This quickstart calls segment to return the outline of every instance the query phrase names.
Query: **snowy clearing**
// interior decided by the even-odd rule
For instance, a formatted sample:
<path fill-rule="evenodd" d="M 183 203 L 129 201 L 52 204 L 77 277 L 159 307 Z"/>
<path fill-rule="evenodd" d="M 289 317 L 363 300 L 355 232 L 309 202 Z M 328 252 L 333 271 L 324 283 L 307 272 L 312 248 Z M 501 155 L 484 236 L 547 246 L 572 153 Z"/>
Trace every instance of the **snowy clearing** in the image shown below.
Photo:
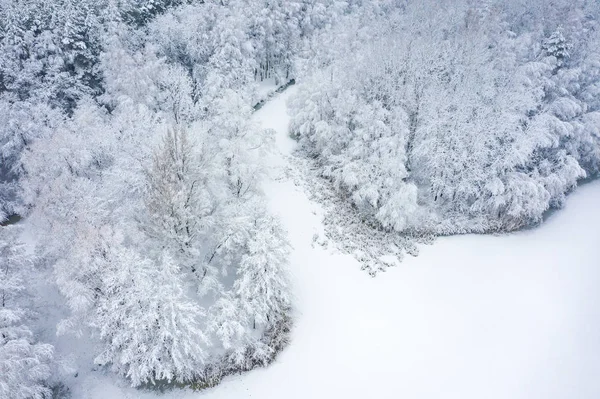
<path fill-rule="evenodd" d="M 600 181 L 579 188 L 569 199 L 566 208 L 556 213 L 540 228 L 503 236 L 460 236 L 438 239 L 433 245 L 422 247 L 418 258 L 408 258 L 398 267 L 371 278 L 352 257 L 313 244 L 313 235 L 322 233 L 321 210 L 274 165 L 283 166 L 295 145 L 287 135 L 286 101 L 294 87 L 264 106 L 256 115 L 263 125 L 277 130 L 277 145 L 281 153 L 274 158 L 273 178 L 264 185 L 273 211 L 282 218 L 294 247 L 291 265 L 296 294 L 297 314 L 291 344 L 270 367 L 227 379 L 216 388 L 203 392 L 175 391 L 164 394 L 151 393 L 127 388 L 126 383 L 111 376 L 93 374 L 83 378 L 73 393 L 75 398 L 232 398 L 400 398 L 600 398 L 600 294 L 599 241 L 600 212 L 595 209 L 600 195 Z"/>

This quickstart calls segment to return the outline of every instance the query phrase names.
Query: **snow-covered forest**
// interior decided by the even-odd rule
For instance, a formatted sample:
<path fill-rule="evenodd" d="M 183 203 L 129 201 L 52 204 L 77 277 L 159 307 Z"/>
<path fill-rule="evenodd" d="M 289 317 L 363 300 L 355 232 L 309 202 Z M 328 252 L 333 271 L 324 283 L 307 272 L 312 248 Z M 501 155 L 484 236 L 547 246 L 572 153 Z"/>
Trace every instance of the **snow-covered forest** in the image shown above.
<path fill-rule="evenodd" d="M 318 193 L 298 201 L 281 181 L 320 180 L 314 187 L 327 187 L 336 196 L 335 207 L 374 238 L 364 245 L 390 250 L 380 237 L 398 237 L 408 244 L 419 237 L 474 233 L 504 233 L 538 225 L 552 210 L 562 208 L 580 182 L 593 180 L 600 171 L 600 3 L 593 0 L 440 0 L 0 0 L 0 223 L 0 399 L 65 398 L 80 391 L 85 375 L 101 375 L 141 391 L 202 390 L 216 386 L 226 377 L 271 364 L 294 339 L 295 320 L 303 317 L 297 309 L 296 282 L 312 261 L 329 262 L 297 249 L 323 247 L 343 252 L 345 231 L 333 237 L 317 228 L 309 246 L 294 232 L 297 224 L 316 215 L 305 203 L 327 197 Z"/>
<path fill-rule="evenodd" d="M 386 229 L 401 232 L 429 232 L 447 234 L 512 230 L 538 223 L 549 208 L 560 208 L 579 180 L 597 175 L 600 165 L 600 54 L 599 3 L 591 1 L 509 2 L 425 1 L 389 5 L 378 15 L 364 17 L 349 27 L 345 25 L 322 35 L 337 35 L 336 45 L 343 49 L 342 56 L 326 47 L 319 54 L 319 61 L 327 65 L 307 79 L 292 104 L 292 130 L 307 156 L 314 157 L 324 175 L 366 217 Z"/>

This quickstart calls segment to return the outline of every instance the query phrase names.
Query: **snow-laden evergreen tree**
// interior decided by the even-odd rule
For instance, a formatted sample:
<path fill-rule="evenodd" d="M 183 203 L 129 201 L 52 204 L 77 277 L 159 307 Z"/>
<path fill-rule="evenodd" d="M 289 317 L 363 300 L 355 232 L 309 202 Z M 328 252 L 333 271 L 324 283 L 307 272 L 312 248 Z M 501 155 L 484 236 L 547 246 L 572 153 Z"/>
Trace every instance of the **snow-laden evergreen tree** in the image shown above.
<path fill-rule="evenodd" d="M 233 289 L 235 294 L 239 298 L 242 307 L 250 319 L 253 329 L 268 330 L 288 320 L 291 302 L 288 276 L 286 270 L 290 250 L 283 231 L 277 220 L 267 215 L 254 221 L 251 237 L 246 245 L 246 252 L 241 259 Z"/>
<path fill-rule="evenodd" d="M 47 381 L 51 374 L 51 368 L 53 357 L 53 347 L 48 344 L 38 343 L 33 333 L 27 325 L 27 320 L 30 315 L 24 300 L 27 293 L 27 284 L 33 270 L 31 257 L 26 254 L 24 246 L 19 240 L 20 229 L 14 226 L 0 227 L 0 397 L 4 398 L 27 399 L 33 398 L 38 399 L 50 397 L 50 391 Z"/>
<path fill-rule="evenodd" d="M 287 266 L 290 249 L 283 230 L 277 221 L 272 217 L 259 212 L 254 220 L 237 269 L 232 290 L 218 300 L 212 308 L 209 321 L 210 329 L 225 350 L 225 363 L 233 370 L 246 370 L 258 365 L 267 365 L 287 342 L 291 321 L 291 292 L 288 279 Z"/>
<path fill-rule="evenodd" d="M 230 292 L 228 292 L 220 298 L 215 303 L 211 308 L 208 321 L 209 330 L 213 335 L 225 351 L 226 355 L 225 361 L 226 367 L 236 370 L 243 370 L 251 368 L 252 362 L 248 355 L 250 346 L 255 339 L 248 315 L 243 307 L 239 297 L 237 297 Z"/>
<path fill-rule="evenodd" d="M 0 99 L 0 211 L 9 214 L 22 212 L 22 199 L 20 195 L 19 182 L 25 173 L 22 156 L 25 151 L 30 149 L 36 140 L 49 137 L 62 122 L 64 118 L 61 112 L 41 102 L 16 102 L 12 100 L 10 95 Z"/>
<path fill-rule="evenodd" d="M 562 67 L 566 61 L 570 56 L 569 51 L 571 46 L 564 36 L 562 27 L 560 27 L 555 31 L 546 39 L 544 41 L 542 46 L 545 53 L 545 55 L 554 57 L 556 58 L 557 68 Z"/>

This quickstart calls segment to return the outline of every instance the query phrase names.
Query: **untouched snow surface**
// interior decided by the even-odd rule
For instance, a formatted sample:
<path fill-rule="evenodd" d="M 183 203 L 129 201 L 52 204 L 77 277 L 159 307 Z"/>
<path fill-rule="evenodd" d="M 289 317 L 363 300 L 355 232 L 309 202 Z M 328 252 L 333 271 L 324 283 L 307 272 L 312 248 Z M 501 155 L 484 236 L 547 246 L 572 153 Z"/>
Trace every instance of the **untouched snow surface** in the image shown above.
<path fill-rule="evenodd" d="M 127 388 L 123 381 L 96 373 L 81 377 L 73 398 L 162 398 L 208 399 L 417 398 L 503 399 L 600 398 L 600 209 L 600 181 L 581 187 L 570 197 L 564 210 L 556 213 L 540 228 L 503 236 L 460 236 L 438 239 L 433 245 L 422 247 L 418 258 L 408 258 L 397 267 L 371 278 L 353 258 L 313 244 L 314 234 L 322 234 L 322 212 L 293 182 L 284 177 L 285 156 L 293 152 L 294 142 L 287 137 L 288 118 L 285 103 L 293 88 L 265 105 L 255 116 L 262 124 L 277 131 L 277 145 L 281 153 L 273 157 L 273 177 L 264 184 L 272 209 L 282 218 L 295 249 L 290 264 L 296 295 L 297 315 L 291 343 L 272 366 L 229 378 L 216 388 L 202 392 L 180 391 L 157 394 Z"/>

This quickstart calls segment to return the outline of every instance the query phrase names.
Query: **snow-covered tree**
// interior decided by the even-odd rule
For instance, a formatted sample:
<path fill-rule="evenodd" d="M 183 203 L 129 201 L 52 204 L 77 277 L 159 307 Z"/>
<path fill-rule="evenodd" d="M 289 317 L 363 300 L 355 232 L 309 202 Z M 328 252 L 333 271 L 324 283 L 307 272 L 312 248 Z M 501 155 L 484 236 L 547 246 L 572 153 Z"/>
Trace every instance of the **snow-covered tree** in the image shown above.
<path fill-rule="evenodd" d="M 49 397 L 50 393 L 47 381 L 51 374 L 51 367 L 53 356 L 53 346 L 36 342 L 35 336 L 26 323 L 29 315 L 28 309 L 24 307 L 24 298 L 27 294 L 27 283 L 33 271 L 31 258 L 26 254 L 24 246 L 18 239 L 21 230 L 14 226 L 0 227 L 0 397 L 20 399 L 41 398 Z"/>
<path fill-rule="evenodd" d="M 566 61 L 570 56 L 569 51 L 571 47 L 570 43 L 566 39 L 563 34 L 563 29 L 560 27 L 550 35 L 543 43 L 543 48 L 545 55 L 555 57 L 558 69 L 563 66 Z"/>
<path fill-rule="evenodd" d="M 228 292 L 217 300 L 210 310 L 208 322 L 209 331 L 213 334 L 219 344 L 226 352 L 227 363 L 235 368 L 248 369 L 247 364 L 249 363 L 248 352 L 248 347 L 252 342 L 255 335 L 250 333 L 252 329 L 249 318 L 243 307 L 239 297 L 234 296 L 231 292 Z"/>
<path fill-rule="evenodd" d="M 254 221 L 237 269 L 232 289 L 219 299 L 212 307 L 209 320 L 209 328 L 225 351 L 225 365 L 233 370 L 246 370 L 258 365 L 267 365 L 287 342 L 291 321 L 291 294 L 286 267 L 289 255 L 289 245 L 285 238 L 285 233 L 275 219 L 260 213 Z"/>
<path fill-rule="evenodd" d="M 208 225 L 215 222 L 210 219 L 215 212 L 217 205 L 210 186 L 210 167 L 211 159 L 201 159 L 200 151 L 195 151 L 187 132 L 176 128 L 168 132 L 161 146 L 154 156 L 151 170 L 147 173 L 146 206 L 146 218 L 143 228 L 147 234 L 158 242 L 164 243 L 163 247 L 178 255 L 179 259 L 190 265 L 189 269 L 202 275 L 207 274 L 206 266 L 195 264 L 200 256 L 200 246 Z"/>
<path fill-rule="evenodd" d="M 94 322 L 97 326 L 104 344 L 103 349 L 96 359 L 99 364 L 108 364 L 115 371 L 128 377 L 135 386 L 145 383 L 160 380 L 183 382 L 193 380 L 201 374 L 206 357 L 205 348 L 208 342 L 200 324 L 205 313 L 203 307 L 188 298 L 189 282 L 185 281 L 178 265 L 166 253 L 158 259 L 146 259 L 132 249 L 112 247 L 106 251 L 105 267 L 109 270 L 104 274 L 103 293 L 96 310 L 97 315 Z"/>
<path fill-rule="evenodd" d="M 253 329 L 267 329 L 274 326 L 289 316 L 291 303 L 290 290 L 286 268 L 289 255 L 289 246 L 285 238 L 285 234 L 278 222 L 272 217 L 266 216 L 255 220 L 251 236 L 246 245 L 247 249 L 246 253 L 242 256 L 234 285 L 234 293 L 240 300 L 242 307 L 250 318 Z"/>

